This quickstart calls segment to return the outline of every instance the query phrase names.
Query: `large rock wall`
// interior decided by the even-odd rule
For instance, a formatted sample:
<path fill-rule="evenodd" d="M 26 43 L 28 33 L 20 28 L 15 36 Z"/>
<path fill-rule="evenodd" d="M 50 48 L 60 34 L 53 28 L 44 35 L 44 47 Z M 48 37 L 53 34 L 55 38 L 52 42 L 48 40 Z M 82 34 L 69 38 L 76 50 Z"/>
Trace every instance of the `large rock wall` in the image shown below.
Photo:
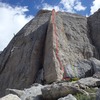
<path fill-rule="evenodd" d="M 92 57 L 96 57 L 99 56 L 95 54 L 97 54 L 96 48 L 92 45 L 91 40 L 91 38 L 89 36 L 89 30 L 87 22 L 87 18 L 85 17 L 74 14 L 58 12 L 56 13 L 53 11 L 49 24 L 49 25 L 46 38 L 45 53 L 44 66 L 44 77 L 47 83 L 50 83 L 58 80 L 58 81 L 63 79 L 63 74 L 64 72 L 62 68 L 63 66 L 63 68 L 68 65 L 74 66 L 76 63 L 77 62 L 82 61 L 80 60 L 88 59 Z M 70 76 L 66 74 L 68 77 Z M 79 78 L 81 77 L 83 76 L 79 76 Z M 82 66 L 77 66 L 80 67 Z"/>
<path fill-rule="evenodd" d="M 43 13 L 45 14 L 40 14 L 35 18 L 32 20 L 17 34 L 16 35 L 7 47 L 2 53 L 0 57 L 0 95 L 4 94 L 4 92 L 6 88 L 17 88 L 22 89 L 29 86 L 35 82 L 36 76 L 38 72 L 43 66 L 42 67 L 44 47 L 46 34 L 48 24 L 49 16 L 50 18 L 50 13 Z"/>
<path fill-rule="evenodd" d="M 74 64 L 74 62 L 76 62 L 80 60 L 87 59 L 91 57 L 95 57 L 98 55 L 96 55 L 97 53 L 96 48 L 92 45 L 90 36 L 89 35 L 89 30 L 88 26 L 87 19 L 86 17 L 75 14 L 65 13 L 59 12 L 59 16 L 62 18 L 64 27 L 64 31 L 66 35 L 67 40 L 66 47 L 66 51 L 65 49 L 66 55 L 66 62 L 70 62 L 70 63 Z"/>
<path fill-rule="evenodd" d="M 0 96 L 3 95 L 6 88 L 15 88 L 22 89 L 31 85 L 35 82 L 37 75 L 40 69 L 44 70 L 43 77 L 45 81 L 46 79 L 46 83 L 51 83 L 55 81 L 59 81 L 62 80 L 64 71 L 64 67 L 69 64 L 71 65 L 75 65 L 75 63 L 80 61 L 81 60 L 87 59 L 91 57 L 95 57 L 98 58 L 98 53 L 95 47 L 99 46 L 99 44 L 94 46 L 93 45 L 91 41 L 91 38 L 89 33 L 92 31 L 94 33 L 93 29 L 89 31 L 87 20 L 87 18 L 79 15 L 67 13 L 58 12 L 54 14 L 55 18 L 52 19 L 52 15 L 50 11 L 40 11 L 34 19 L 32 20 L 21 29 L 16 35 L 5 49 L 0 55 Z M 91 22 L 92 18 L 90 21 L 91 23 L 89 24 L 90 26 L 92 22 Z M 95 42 L 95 38 L 93 41 Z"/>
<path fill-rule="evenodd" d="M 92 42 L 95 46 L 97 49 L 99 53 L 99 57 L 98 58 L 100 57 L 100 9 L 92 15 L 88 17 L 88 21 L 90 33 L 90 36 L 92 40 Z"/>

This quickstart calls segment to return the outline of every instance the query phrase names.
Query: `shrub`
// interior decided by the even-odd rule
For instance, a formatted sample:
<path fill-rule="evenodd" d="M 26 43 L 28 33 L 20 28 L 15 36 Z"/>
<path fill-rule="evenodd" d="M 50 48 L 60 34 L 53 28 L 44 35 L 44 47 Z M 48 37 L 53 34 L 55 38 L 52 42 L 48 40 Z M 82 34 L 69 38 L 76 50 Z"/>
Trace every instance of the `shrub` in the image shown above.
<path fill-rule="evenodd" d="M 76 94 L 75 96 L 77 100 L 96 100 L 96 97 L 91 96 L 91 97 L 81 94 Z"/>

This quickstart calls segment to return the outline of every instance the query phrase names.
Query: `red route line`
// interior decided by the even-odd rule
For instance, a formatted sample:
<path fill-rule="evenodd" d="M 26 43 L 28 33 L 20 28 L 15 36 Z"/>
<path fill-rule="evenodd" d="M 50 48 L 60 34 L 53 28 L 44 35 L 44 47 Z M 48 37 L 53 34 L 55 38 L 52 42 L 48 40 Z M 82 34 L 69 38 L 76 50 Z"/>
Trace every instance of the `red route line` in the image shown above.
<path fill-rule="evenodd" d="M 64 72 L 64 68 L 60 60 L 58 53 L 59 53 L 58 46 L 58 42 L 57 33 L 55 20 L 55 15 L 56 13 L 54 9 L 52 11 L 52 21 L 54 29 L 54 32 L 53 33 L 55 34 L 56 46 L 56 56 L 60 65 L 60 69 Z"/>
<path fill-rule="evenodd" d="M 63 75 L 66 74 L 64 72 L 64 68 L 59 57 L 58 52 L 59 54 L 58 46 L 58 42 L 57 33 L 55 20 L 55 15 L 57 14 L 53 8 L 52 13 L 52 22 L 54 29 L 53 33 L 55 34 L 56 46 L 56 56 L 60 65 L 60 69 L 63 71 Z M 64 75 L 62 79 L 62 80 L 66 80 L 69 81 L 71 79 L 68 77 L 64 77 Z"/>

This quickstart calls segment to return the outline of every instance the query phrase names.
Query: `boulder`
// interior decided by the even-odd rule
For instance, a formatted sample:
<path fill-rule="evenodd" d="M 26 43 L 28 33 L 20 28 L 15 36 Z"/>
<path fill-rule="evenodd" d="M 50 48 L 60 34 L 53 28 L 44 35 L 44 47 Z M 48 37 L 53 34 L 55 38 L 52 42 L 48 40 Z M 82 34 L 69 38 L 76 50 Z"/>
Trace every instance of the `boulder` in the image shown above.
<path fill-rule="evenodd" d="M 78 79 L 78 84 L 82 84 L 89 87 L 99 87 L 100 85 L 100 79 L 95 78 L 91 77 L 86 77 L 88 78 L 83 78 L 79 80 Z"/>
<path fill-rule="evenodd" d="M 100 72 L 98 72 L 94 74 L 93 77 L 96 78 L 100 79 Z"/>
<path fill-rule="evenodd" d="M 20 97 L 25 93 L 24 90 L 12 89 L 8 89 L 10 88 L 6 89 L 6 94 L 5 92 L 6 95 L 11 94 L 18 95 L 16 96 Z"/>
<path fill-rule="evenodd" d="M 71 94 L 70 94 L 65 97 L 60 98 L 57 100 L 78 100 Z"/>
<path fill-rule="evenodd" d="M 66 77 L 75 78 L 79 78 L 77 79 L 82 78 L 83 78 L 91 76 L 93 76 L 94 72 L 93 66 L 92 66 L 90 61 L 86 59 L 78 61 L 75 65 L 68 64 L 70 65 L 65 66 L 65 72 L 64 76 Z"/>
<path fill-rule="evenodd" d="M 29 88 L 22 90 L 12 89 L 8 89 L 6 90 L 6 94 L 13 93 L 11 94 L 16 94 L 17 96 L 21 98 L 21 100 L 42 100 L 42 94 L 41 89 L 44 87 L 42 85 L 38 84 L 34 83 L 36 84 L 32 84 L 34 85 Z"/>
<path fill-rule="evenodd" d="M 90 58 L 89 61 L 91 62 L 92 68 L 94 72 L 92 73 L 94 73 L 93 76 L 95 78 L 99 78 L 100 80 L 100 60 L 99 60 L 95 58 Z"/>
<path fill-rule="evenodd" d="M 87 95 L 89 94 L 85 91 L 79 88 L 73 84 L 71 83 L 64 82 L 62 83 L 56 83 L 49 85 L 48 85 L 43 88 L 42 89 L 42 93 L 43 99 L 49 100 L 53 100 L 57 99 L 61 97 L 63 97 L 69 94 L 75 94 L 79 93 Z"/>
<path fill-rule="evenodd" d="M 5 96 L 1 98 L 0 99 L 1 100 L 21 100 L 17 95 L 11 94 L 9 94 Z"/>
<path fill-rule="evenodd" d="M 91 58 L 88 60 L 90 60 L 94 70 L 94 73 L 100 72 L 100 60 L 99 60 L 95 58 Z"/>

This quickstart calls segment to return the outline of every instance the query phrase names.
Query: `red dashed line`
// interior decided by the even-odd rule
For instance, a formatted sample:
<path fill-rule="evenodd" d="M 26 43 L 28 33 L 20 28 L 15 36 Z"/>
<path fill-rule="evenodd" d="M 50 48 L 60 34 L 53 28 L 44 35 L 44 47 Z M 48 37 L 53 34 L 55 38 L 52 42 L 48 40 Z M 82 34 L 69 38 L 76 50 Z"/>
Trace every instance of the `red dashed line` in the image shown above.
<path fill-rule="evenodd" d="M 55 15 L 57 14 L 53 8 L 52 13 L 52 22 L 54 30 L 53 33 L 55 37 L 54 38 L 56 41 L 56 57 L 60 65 L 60 68 L 63 72 L 64 74 L 64 68 L 61 62 L 60 58 L 58 54 L 59 52 L 59 50 L 58 47 L 59 49 L 58 44 L 58 40 L 57 36 L 58 38 L 57 33 L 55 20 Z M 64 78 L 63 76 L 63 80 L 69 80 L 71 78 Z"/>
<path fill-rule="evenodd" d="M 64 70 L 64 69 L 59 57 L 58 52 L 59 54 L 58 46 L 58 42 L 57 33 L 55 20 L 55 14 L 57 14 L 53 8 L 52 13 L 52 21 L 54 29 L 55 38 L 56 42 L 56 56 L 60 65 L 61 70 L 65 71 Z"/>

